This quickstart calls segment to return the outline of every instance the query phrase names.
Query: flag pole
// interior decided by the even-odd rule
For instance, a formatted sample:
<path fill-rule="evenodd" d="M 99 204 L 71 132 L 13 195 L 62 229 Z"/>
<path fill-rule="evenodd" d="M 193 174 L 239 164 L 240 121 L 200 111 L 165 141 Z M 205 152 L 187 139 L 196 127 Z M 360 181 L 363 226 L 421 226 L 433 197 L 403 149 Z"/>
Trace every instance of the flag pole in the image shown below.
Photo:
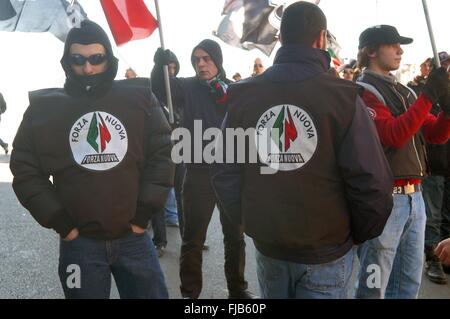
<path fill-rule="evenodd" d="M 164 65 L 163 68 L 165 85 L 167 101 L 167 105 L 169 110 L 169 120 L 170 124 L 174 124 L 174 117 L 172 100 L 171 93 L 170 82 L 169 78 L 168 65 Z M 162 23 L 159 6 L 159 1 L 155 0 L 155 5 L 157 16 L 159 34 L 160 38 L 161 47 L 164 51 L 165 50 L 165 46 L 164 42 L 163 31 Z"/>
<path fill-rule="evenodd" d="M 431 43 L 433 52 L 434 58 L 435 67 L 438 68 L 441 66 L 437 50 L 433 32 L 427 4 L 427 0 L 422 0 L 423 7 L 426 20 Z"/>

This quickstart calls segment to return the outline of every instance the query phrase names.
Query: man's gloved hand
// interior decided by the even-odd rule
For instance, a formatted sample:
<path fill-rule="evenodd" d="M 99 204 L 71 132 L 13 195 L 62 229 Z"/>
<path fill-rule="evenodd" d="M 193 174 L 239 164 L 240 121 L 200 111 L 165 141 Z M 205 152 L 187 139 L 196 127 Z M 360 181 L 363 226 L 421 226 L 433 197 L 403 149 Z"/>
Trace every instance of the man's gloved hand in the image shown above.
<path fill-rule="evenodd" d="M 163 65 L 167 65 L 170 63 L 171 51 L 167 49 L 165 50 L 164 51 L 161 47 L 156 50 L 154 57 L 154 61 L 155 65 L 159 65 L 159 66 Z"/>
<path fill-rule="evenodd" d="M 440 68 L 433 70 L 428 77 L 427 81 L 424 87 L 423 92 L 431 101 L 433 104 L 437 102 L 439 98 L 443 97 L 448 94 L 449 82 L 449 77 L 447 72 L 445 68 L 441 67 Z"/>

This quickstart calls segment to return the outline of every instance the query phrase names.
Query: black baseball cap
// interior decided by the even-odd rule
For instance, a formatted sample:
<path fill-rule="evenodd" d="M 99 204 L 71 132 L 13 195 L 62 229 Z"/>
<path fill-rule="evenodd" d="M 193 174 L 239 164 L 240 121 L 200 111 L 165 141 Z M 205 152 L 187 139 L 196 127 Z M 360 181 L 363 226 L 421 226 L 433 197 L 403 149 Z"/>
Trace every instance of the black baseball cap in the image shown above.
<path fill-rule="evenodd" d="M 411 38 L 400 36 L 400 35 L 395 27 L 388 25 L 376 25 L 378 26 L 371 27 L 367 29 L 362 32 L 359 38 L 359 49 L 372 45 L 383 44 L 393 44 L 397 43 L 404 44 L 409 44 L 413 42 L 413 39 Z"/>

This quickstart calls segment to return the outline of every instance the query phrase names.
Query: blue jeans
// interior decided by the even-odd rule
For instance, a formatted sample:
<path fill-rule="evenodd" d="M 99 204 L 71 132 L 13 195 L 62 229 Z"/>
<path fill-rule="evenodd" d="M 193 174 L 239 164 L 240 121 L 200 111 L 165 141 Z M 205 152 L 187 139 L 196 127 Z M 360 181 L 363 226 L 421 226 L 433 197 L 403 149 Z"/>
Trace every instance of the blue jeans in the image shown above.
<path fill-rule="evenodd" d="M 332 262 L 321 264 L 300 264 L 292 262 L 270 258 L 262 254 L 256 249 L 257 274 L 261 298 L 268 299 L 286 299 L 290 298 L 305 299 L 347 299 L 350 286 L 350 282 L 353 266 L 354 251 L 351 249 L 343 256 Z"/>
<path fill-rule="evenodd" d="M 136 234 L 131 232 L 118 239 L 112 240 L 97 240 L 80 236 L 69 242 L 60 240 L 59 276 L 66 298 L 87 299 L 106 299 L 110 297 L 111 279 L 111 274 L 113 275 L 121 298 L 158 299 L 168 299 L 168 293 L 164 278 L 154 246 L 148 234 Z M 79 267 L 79 285 L 75 287 L 73 266 Z"/>
<path fill-rule="evenodd" d="M 376 299 L 380 298 L 399 299 L 410 299 L 417 298 L 421 282 L 423 266 L 424 252 L 425 222 L 426 223 L 425 207 L 421 191 L 407 195 L 393 195 L 394 207 L 381 235 L 360 245 L 358 249 L 358 256 L 360 260 L 360 266 L 358 280 L 356 287 L 355 297 Z M 377 274 L 372 270 L 374 265 L 380 270 Z M 378 281 L 374 276 L 378 276 Z"/>
<path fill-rule="evenodd" d="M 165 214 L 165 220 L 167 224 L 172 225 L 178 225 L 178 215 L 176 198 L 175 193 L 175 189 L 171 188 L 169 192 L 164 210 Z"/>

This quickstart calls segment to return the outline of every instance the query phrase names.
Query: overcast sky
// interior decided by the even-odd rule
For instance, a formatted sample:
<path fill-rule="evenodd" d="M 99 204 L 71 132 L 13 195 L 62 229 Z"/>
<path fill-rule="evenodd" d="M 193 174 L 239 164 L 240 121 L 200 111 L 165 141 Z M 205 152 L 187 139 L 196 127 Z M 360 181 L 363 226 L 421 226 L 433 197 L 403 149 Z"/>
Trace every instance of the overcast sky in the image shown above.
<path fill-rule="evenodd" d="M 23 113 L 27 105 L 27 91 L 63 85 L 64 75 L 59 63 L 63 48 L 63 44 L 49 33 L 36 34 L 0 32 L 0 90 L 8 101 L 8 111 L 2 117 L 0 128 L 0 137 L 10 141 L 14 136 Z M 412 64 L 421 62 L 432 53 L 421 0 L 321 0 L 320 5 L 328 19 L 328 26 L 342 47 L 342 57 L 351 58 L 356 57 L 359 34 L 367 27 L 379 24 L 390 24 L 397 27 L 401 35 L 414 38 L 414 43 L 405 47 L 404 63 Z M 191 49 L 204 38 L 210 38 L 218 40 L 224 51 L 224 66 L 229 76 L 239 71 L 244 77 L 251 75 L 253 60 L 257 57 L 261 57 L 266 65 L 271 65 L 273 56 L 269 58 L 257 50 L 246 51 L 231 47 L 212 36 L 212 32 L 218 25 L 225 0 L 160 0 L 166 46 L 174 51 L 179 58 L 181 65 L 180 76 L 190 76 L 194 73 L 190 61 Z M 117 49 L 116 54 L 120 61 L 118 78 L 123 78 L 127 67 L 132 66 L 140 76 L 148 76 L 153 65 L 153 55 L 159 44 L 158 30 L 149 38 L 128 43 Z M 450 38 L 447 31 L 450 8 L 450 0 L 428 0 L 438 50 L 450 50 Z M 98 0 L 79 0 L 89 18 L 99 23 L 109 32 L 105 18 Z M 145 0 L 151 12 L 156 16 L 153 0 Z"/>

